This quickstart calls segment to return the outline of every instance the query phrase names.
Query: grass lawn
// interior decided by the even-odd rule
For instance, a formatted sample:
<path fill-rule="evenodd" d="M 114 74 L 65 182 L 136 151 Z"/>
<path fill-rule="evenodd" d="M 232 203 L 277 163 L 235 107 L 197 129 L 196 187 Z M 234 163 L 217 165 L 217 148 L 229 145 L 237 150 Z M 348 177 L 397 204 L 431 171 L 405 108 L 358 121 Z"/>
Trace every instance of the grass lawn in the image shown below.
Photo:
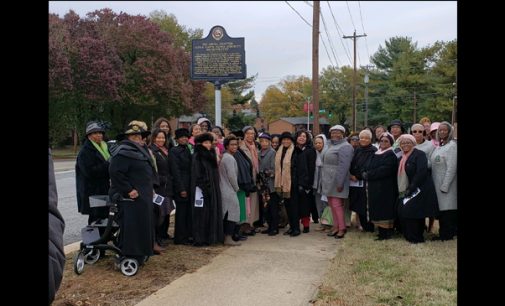
<path fill-rule="evenodd" d="M 320 288 L 315 304 L 319 306 L 324 305 L 457 305 L 457 241 L 434 242 L 430 241 L 419 244 L 411 244 L 398 235 L 389 240 L 383 241 L 373 241 L 377 233 L 365 233 L 353 230 L 348 232 L 345 238 L 336 242 L 341 245 L 336 256 L 332 261 Z"/>

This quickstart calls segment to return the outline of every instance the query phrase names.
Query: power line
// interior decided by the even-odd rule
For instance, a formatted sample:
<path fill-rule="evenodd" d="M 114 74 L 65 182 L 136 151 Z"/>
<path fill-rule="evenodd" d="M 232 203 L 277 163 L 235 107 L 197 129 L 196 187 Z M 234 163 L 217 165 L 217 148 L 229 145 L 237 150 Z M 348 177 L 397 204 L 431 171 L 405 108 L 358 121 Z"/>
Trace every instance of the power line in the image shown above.
<path fill-rule="evenodd" d="M 354 30 L 355 32 L 356 28 L 353 21 L 352 14 L 351 14 L 349 6 L 348 1 L 346 1 L 347 7 L 350 17 L 352 25 L 353 25 Z"/>
<path fill-rule="evenodd" d="M 323 46 L 325 50 L 331 65 L 335 67 L 335 66 L 332 61 L 327 49 L 326 44 L 325 46 L 324 39 L 323 40 L 322 36 L 320 32 L 319 35 L 323 44 Z"/>
<path fill-rule="evenodd" d="M 335 53 L 333 45 L 330 39 L 330 35 L 329 35 L 326 23 L 321 9 L 320 14 L 323 24 L 324 29 L 328 38 L 329 43 L 330 47 L 331 50 L 335 59 L 337 67 L 338 68 L 339 59 L 338 58 Z"/>
<path fill-rule="evenodd" d="M 288 3 L 288 1 L 285 1 L 286 5 L 287 3 L 289 7 L 294 10 L 297 15 L 298 13 L 298 15 L 308 26 L 312 28 L 312 26 L 299 12 Z"/>
<path fill-rule="evenodd" d="M 360 5 L 360 1 L 358 1 L 359 9 L 360 13 L 360 17 L 363 31 L 363 33 L 366 33 L 364 28 L 364 24 L 363 22 L 361 6 Z M 370 58 L 370 56 L 367 42 L 367 38 L 365 36 L 365 42 L 368 58 L 369 60 Z"/>
<path fill-rule="evenodd" d="M 340 28 L 333 13 L 330 3 L 327 1 L 328 6 L 330 10 L 330 12 L 333 18 L 333 20 L 337 29 L 338 35 L 343 47 L 347 57 L 349 60 L 350 65 L 352 65 L 352 61 L 350 56 L 350 52 L 347 47 L 344 43 L 343 38 L 342 40 L 343 32 Z"/>

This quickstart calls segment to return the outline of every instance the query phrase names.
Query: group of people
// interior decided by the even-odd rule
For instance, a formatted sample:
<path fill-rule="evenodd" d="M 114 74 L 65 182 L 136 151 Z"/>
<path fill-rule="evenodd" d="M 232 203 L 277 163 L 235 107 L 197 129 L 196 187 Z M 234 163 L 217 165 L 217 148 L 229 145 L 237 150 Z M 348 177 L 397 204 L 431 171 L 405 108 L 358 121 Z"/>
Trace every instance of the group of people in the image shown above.
<path fill-rule="evenodd" d="M 313 135 L 308 131 L 300 130 L 293 134 L 288 131 L 274 135 L 264 132 L 259 133 L 251 126 L 225 134 L 221 127 L 212 125 L 209 119 L 201 118 L 188 129 L 182 127 L 174 131 L 174 140 L 169 122 L 166 118 L 158 118 L 150 132 L 145 122 L 133 120 L 113 145 L 104 141 L 104 128 L 95 121 L 86 126 L 86 139 L 78 155 L 76 166 L 78 211 L 89 216 L 88 224 L 107 217 L 106 208 L 89 207 L 89 196 L 107 194 L 118 201 L 120 233 L 117 245 L 125 255 L 136 258 L 142 263 L 146 257 L 164 252 L 170 238 L 168 231 L 171 213 L 175 208 L 174 243 L 201 246 L 219 243 L 235 246 L 259 232 L 274 237 L 287 222 L 290 227 L 282 234 L 294 237 L 310 231 L 310 220 L 318 224 L 326 209 L 331 217 L 331 229 L 322 224 L 317 228 L 338 239 L 344 238 L 348 226 L 345 219 L 345 201 L 357 215 L 364 231 L 373 231 L 378 228 L 378 240 L 390 239 L 396 228 L 410 243 L 424 242 L 425 218 L 438 218 L 440 223 L 440 240 L 452 239 L 456 235 L 457 227 L 456 168 L 457 148 L 452 125 L 447 122 L 430 125 L 430 131 L 422 123 L 412 125 L 409 135 L 399 120 L 395 120 L 386 128 L 379 126 L 374 130 L 367 128 L 348 138 L 345 126 L 337 125 L 330 128 L 328 140 L 325 134 Z M 164 198 L 162 203 L 153 203 L 153 197 L 157 194 Z"/>

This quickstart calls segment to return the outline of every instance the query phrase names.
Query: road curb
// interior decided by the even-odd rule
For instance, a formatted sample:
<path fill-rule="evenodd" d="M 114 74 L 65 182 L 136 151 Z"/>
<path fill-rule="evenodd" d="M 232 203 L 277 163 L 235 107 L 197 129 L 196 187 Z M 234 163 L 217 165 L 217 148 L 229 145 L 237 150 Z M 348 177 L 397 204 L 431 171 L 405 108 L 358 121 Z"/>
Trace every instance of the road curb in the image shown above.
<path fill-rule="evenodd" d="M 78 250 L 80 249 L 80 245 L 81 241 L 80 241 L 64 246 L 64 251 L 65 255 L 69 255 L 68 254 Z"/>

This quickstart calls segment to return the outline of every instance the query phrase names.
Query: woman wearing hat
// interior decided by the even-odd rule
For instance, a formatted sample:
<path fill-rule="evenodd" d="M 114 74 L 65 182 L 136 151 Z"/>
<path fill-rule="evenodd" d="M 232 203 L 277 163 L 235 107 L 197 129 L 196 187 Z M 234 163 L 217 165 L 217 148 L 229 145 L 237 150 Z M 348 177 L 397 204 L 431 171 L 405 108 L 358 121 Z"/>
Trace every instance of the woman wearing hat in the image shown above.
<path fill-rule="evenodd" d="M 271 136 L 267 133 L 260 133 L 259 138 L 261 147 L 260 154 L 260 163 L 259 167 L 261 175 L 265 178 L 264 187 L 268 193 L 263 199 L 264 203 L 263 206 L 266 206 L 265 214 L 268 225 L 268 229 L 261 232 L 271 236 L 278 235 L 279 215 L 279 209 L 278 204 L 280 200 L 274 188 L 275 160 L 276 151 L 271 147 Z"/>
<path fill-rule="evenodd" d="M 144 139 L 150 134 L 144 122 L 135 120 L 130 122 L 124 133 L 118 136 L 119 140 L 125 138 L 113 149 L 109 170 L 111 181 L 110 196 L 113 200 L 119 195 L 126 200 L 118 202 L 120 232 L 118 242 L 118 246 L 125 256 L 136 258 L 141 265 L 147 256 L 153 256 L 154 238 L 153 202 L 153 188 L 157 180 L 155 163 L 145 144 Z"/>
<path fill-rule="evenodd" d="M 189 131 L 185 128 L 180 128 L 175 131 L 175 138 L 178 144 L 169 151 L 170 159 L 169 159 L 172 165 L 173 175 L 175 179 L 173 180 L 174 198 L 176 205 L 175 221 L 174 240 L 174 244 L 190 244 L 192 235 L 191 232 L 192 230 L 190 198 L 191 184 L 191 169 L 192 157 L 188 142 L 189 136 Z"/>
<path fill-rule="evenodd" d="M 195 139 L 195 152 L 192 159 L 191 182 L 191 197 L 190 204 L 192 207 L 192 233 L 194 241 L 193 246 L 201 246 L 224 242 L 223 221 L 223 217 L 220 186 L 219 185 L 219 173 L 217 159 L 215 151 L 212 147 L 213 137 L 210 133 L 201 133 Z M 199 196 L 201 191 L 201 197 L 197 199 L 197 190 Z"/>
<path fill-rule="evenodd" d="M 398 159 L 392 150 L 392 146 L 394 142 L 393 136 L 389 132 L 385 132 L 378 137 L 380 145 L 379 149 L 374 153 L 368 166 L 363 170 L 361 177 L 367 182 L 368 194 L 367 192 L 370 219 L 378 229 L 378 238 L 375 240 L 381 240 L 390 239 L 393 233 L 394 221 L 397 215 L 396 205 L 398 197 L 397 175 L 398 165 Z"/>
<path fill-rule="evenodd" d="M 282 198 L 287 211 L 290 227 L 284 234 L 293 237 L 301 235 L 299 221 L 300 219 L 298 210 L 297 195 L 296 166 L 296 154 L 294 148 L 293 139 L 291 133 L 286 131 L 282 133 L 280 137 L 281 145 L 276 153 L 275 160 L 275 173 L 274 186 L 275 190 Z"/>
<path fill-rule="evenodd" d="M 438 204 L 433 181 L 428 171 L 428 164 L 426 154 L 422 151 L 415 148 L 416 140 L 412 135 L 404 134 L 399 137 L 398 141 L 403 154 L 399 163 L 397 174 L 398 191 L 400 196 L 398 207 L 399 218 L 402 223 L 402 231 L 406 240 L 412 243 L 421 243 L 425 241 L 423 235 L 426 217 L 435 217 L 438 213 Z"/>
<path fill-rule="evenodd" d="M 88 225 L 95 221 L 108 217 L 108 207 L 90 207 L 89 196 L 94 195 L 107 195 L 110 186 L 109 179 L 109 166 L 110 154 L 106 143 L 103 139 L 105 132 L 104 128 L 98 122 L 89 122 L 86 127 L 86 138 L 78 154 L 75 167 L 76 179 L 78 211 L 84 215 L 89 215 L 88 220 Z"/>
<path fill-rule="evenodd" d="M 328 150 L 323 154 L 322 179 L 322 194 L 328 198 L 328 203 L 332 210 L 333 222 L 333 231 L 327 234 L 330 236 L 334 236 L 338 239 L 343 238 L 346 232 L 346 227 L 344 211 L 344 199 L 348 198 L 349 190 L 349 171 L 351 162 L 353 155 L 353 147 L 348 143 L 344 137 L 345 133 L 345 128 L 341 125 L 336 125 L 330 128 L 330 142 Z"/>

